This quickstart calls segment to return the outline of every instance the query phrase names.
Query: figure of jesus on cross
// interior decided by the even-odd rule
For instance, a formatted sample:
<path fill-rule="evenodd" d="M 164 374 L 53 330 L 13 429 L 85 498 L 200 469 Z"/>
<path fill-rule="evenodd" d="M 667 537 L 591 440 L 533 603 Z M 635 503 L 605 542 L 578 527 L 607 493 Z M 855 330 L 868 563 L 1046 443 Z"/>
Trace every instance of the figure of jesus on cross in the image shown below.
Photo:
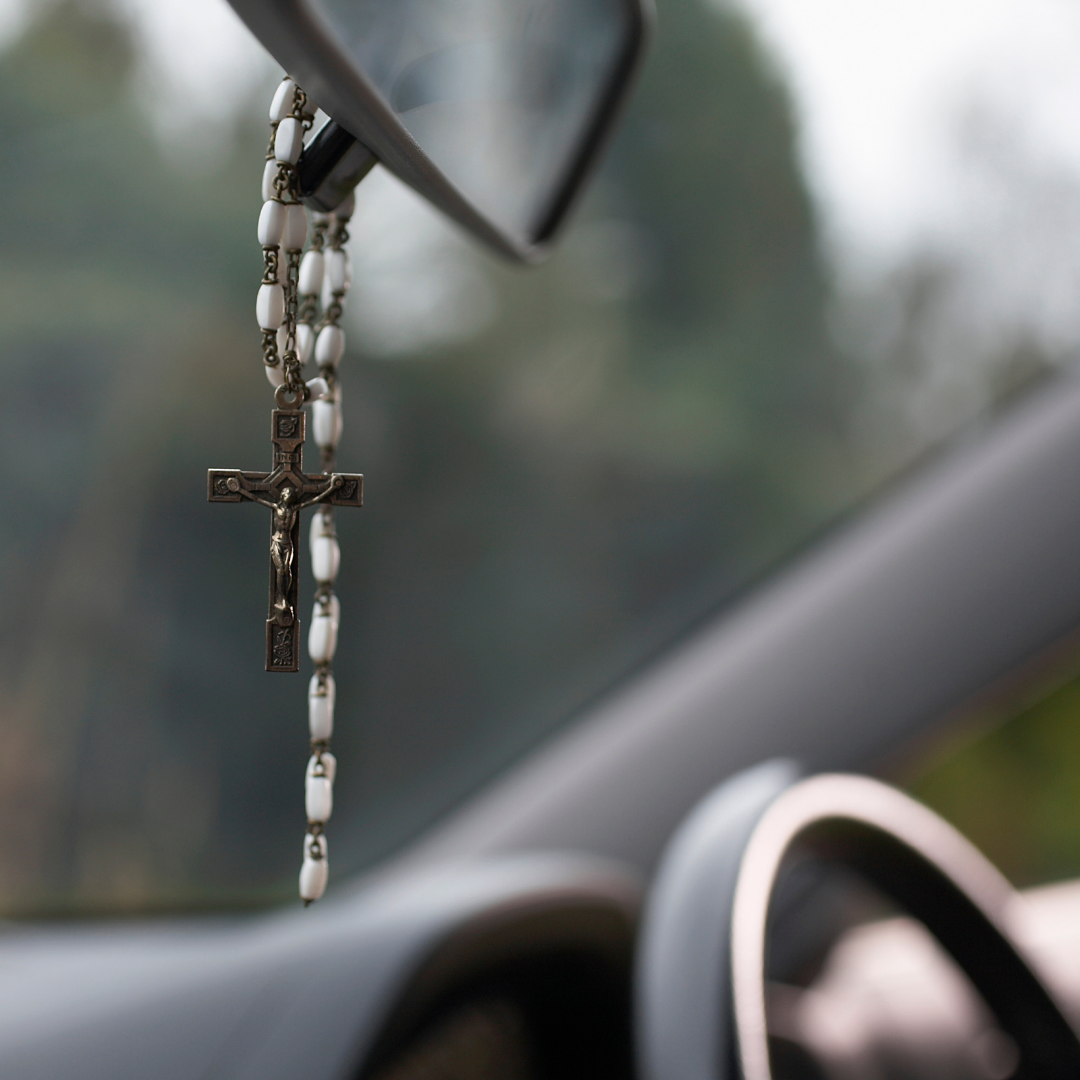
<path fill-rule="evenodd" d="M 272 598 L 271 605 L 272 618 L 278 625 L 285 626 L 291 625 L 295 618 L 295 612 L 289 602 L 293 578 L 295 559 L 295 551 L 292 534 L 300 511 L 327 499 L 342 482 L 340 475 L 333 475 L 322 492 L 299 503 L 293 503 L 296 491 L 291 485 L 285 484 L 278 491 L 276 501 L 261 497 L 241 487 L 237 479 L 231 476 L 226 482 L 228 489 L 271 509 L 273 513 L 273 527 L 270 550 L 272 563 L 276 576 L 276 598 Z"/>
<path fill-rule="evenodd" d="M 268 473 L 222 470 L 208 470 L 208 502 L 240 502 L 245 499 L 264 505 L 272 510 L 272 529 L 270 547 L 270 586 L 266 633 L 266 670 L 278 672 L 299 671 L 298 573 L 296 568 L 301 511 L 319 503 L 358 507 L 362 505 L 363 476 L 357 474 L 305 475 L 302 470 L 302 451 L 306 429 L 306 416 L 300 408 L 277 408 L 272 411 L 273 470 Z"/>

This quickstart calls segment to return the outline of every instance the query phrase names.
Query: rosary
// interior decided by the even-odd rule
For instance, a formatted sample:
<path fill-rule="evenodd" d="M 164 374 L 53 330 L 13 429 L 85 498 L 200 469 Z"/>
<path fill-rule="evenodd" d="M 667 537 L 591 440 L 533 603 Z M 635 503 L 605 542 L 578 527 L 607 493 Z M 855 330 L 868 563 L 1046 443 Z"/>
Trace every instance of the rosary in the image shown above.
<path fill-rule="evenodd" d="M 339 602 L 333 590 L 341 558 L 334 525 L 334 506 L 362 506 L 362 475 L 333 472 L 342 427 L 340 386 L 336 370 L 346 344 L 340 321 L 351 274 L 345 244 L 354 202 L 352 193 L 330 214 L 312 213 L 312 237 L 307 253 L 308 213 L 299 200 L 295 167 L 314 119 L 315 105 L 288 76 L 277 88 L 270 110 L 272 134 L 262 181 L 263 204 L 257 227 L 265 266 L 256 306 L 266 374 L 275 394 L 271 415 L 272 467 L 269 473 L 234 470 L 208 470 L 209 502 L 256 502 L 271 510 L 269 605 L 266 622 L 266 671 L 293 672 L 299 671 L 300 633 L 297 559 L 301 511 L 314 506 L 310 535 L 312 571 L 317 585 L 307 648 L 315 669 L 307 691 L 311 752 L 304 783 L 307 824 L 299 882 L 300 897 L 307 905 L 323 896 L 328 878 L 328 853 L 325 826 L 331 815 L 336 760 L 328 749 L 333 727 L 335 684 L 332 669 L 339 624 Z M 303 404 L 311 401 L 311 421 L 323 471 L 312 476 L 303 472 L 302 454 L 307 420 Z M 320 375 L 305 382 L 302 369 L 313 357 Z"/>

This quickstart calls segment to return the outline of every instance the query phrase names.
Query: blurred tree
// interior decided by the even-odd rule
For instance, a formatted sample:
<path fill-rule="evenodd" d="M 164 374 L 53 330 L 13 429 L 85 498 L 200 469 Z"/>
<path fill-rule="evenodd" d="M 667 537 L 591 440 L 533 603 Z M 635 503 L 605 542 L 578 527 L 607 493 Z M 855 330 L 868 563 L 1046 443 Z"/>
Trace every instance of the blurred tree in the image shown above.
<path fill-rule="evenodd" d="M 0 817 L 0 893 L 5 903 L 143 903 L 189 882 L 214 812 L 217 775 L 204 745 L 179 745 L 160 712 L 160 651 L 171 615 L 155 596 L 145 570 L 144 527 L 177 433 L 203 436 L 199 399 L 228 381 L 227 357 L 243 326 L 235 306 L 253 261 L 246 244 L 251 198 L 237 198 L 243 177 L 226 162 L 218 174 L 198 180 L 165 161 L 131 90 L 134 47 L 124 27 L 82 4 L 49 5 L 0 62 L 0 91 L 6 107 L 0 119 L 0 193 L 8 210 L 0 227 L 0 316 L 5 332 L 4 376 L 10 403 L 0 437 L 18 512 L 0 518 L 0 577 L 6 608 L 0 676 L 3 813 Z M 258 159 L 254 141 L 242 147 Z"/>

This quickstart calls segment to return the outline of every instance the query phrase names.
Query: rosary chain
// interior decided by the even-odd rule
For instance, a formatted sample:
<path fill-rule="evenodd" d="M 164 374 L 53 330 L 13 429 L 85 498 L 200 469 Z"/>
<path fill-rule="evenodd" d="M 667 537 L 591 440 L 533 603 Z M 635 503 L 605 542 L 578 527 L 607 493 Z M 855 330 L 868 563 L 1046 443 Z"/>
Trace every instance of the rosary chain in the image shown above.
<path fill-rule="evenodd" d="M 259 222 L 259 238 L 263 251 L 263 272 L 257 308 L 265 370 L 273 388 L 284 388 L 293 401 L 311 400 L 311 423 L 325 473 L 332 472 L 342 428 L 340 381 L 336 371 L 346 344 L 340 321 L 352 274 L 345 246 L 354 203 L 352 194 L 331 214 L 312 213 L 309 250 L 303 251 L 308 235 L 308 216 L 298 197 L 295 165 L 302 148 L 303 134 L 312 127 L 315 109 L 308 96 L 288 77 L 279 85 L 270 109 L 271 135 L 263 176 L 263 208 Z M 310 752 L 305 785 L 305 801 L 308 821 L 300 879 L 300 895 L 306 905 L 322 897 L 328 877 L 328 852 L 325 826 L 331 814 L 336 761 L 330 750 L 336 692 L 332 663 L 336 648 L 340 606 L 334 590 L 340 559 L 333 508 L 323 503 L 315 509 L 311 529 L 312 569 L 317 585 L 308 649 L 315 670 L 308 689 Z M 319 367 L 319 376 L 305 384 L 302 369 L 313 358 Z"/>
<path fill-rule="evenodd" d="M 275 387 L 284 385 L 295 401 L 311 397 L 302 377 L 302 364 L 296 349 L 297 281 L 300 259 L 307 231 L 307 215 L 297 194 L 296 164 L 303 147 L 303 136 L 313 125 L 315 106 L 291 79 L 285 79 L 279 87 L 271 107 L 271 135 L 264 166 L 263 185 L 264 204 L 259 230 L 264 256 L 264 271 L 260 301 L 266 296 L 265 309 L 260 304 L 259 319 L 263 334 L 263 358 L 269 380 Z M 281 247 L 285 249 L 284 279 L 281 275 Z"/>

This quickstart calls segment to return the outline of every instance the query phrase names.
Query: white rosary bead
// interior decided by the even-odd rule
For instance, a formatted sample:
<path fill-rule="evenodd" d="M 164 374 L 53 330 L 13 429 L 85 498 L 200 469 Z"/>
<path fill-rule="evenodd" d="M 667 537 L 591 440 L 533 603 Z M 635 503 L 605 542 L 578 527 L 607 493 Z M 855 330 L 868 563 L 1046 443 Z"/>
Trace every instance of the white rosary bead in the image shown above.
<path fill-rule="evenodd" d="M 352 275 L 351 261 L 346 250 L 339 248 L 332 248 L 325 253 L 325 271 L 330 283 L 330 290 L 334 293 L 344 293 L 351 283 Z"/>
<path fill-rule="evenodd" d="M 285 300 L 283 287 L 279 284 L 262 284 L 257 295 L 256 313 L 259 326 L 265 330 L 277 330 L 284 320 L 285 308 Z"/>
<path fill-rule="evenodd" d="M 299 876 L 299 891 L 301 899 L 307 902 L 312 902 L 321 898 L 325 891 L 328 879 L 328 860 L 325 855 L 317 859 L 310 858 L 307 854 L 305 848 L 305 856 Z"/>
<path fill-rule="evenodd" d="M 319 377 L 306 381 L 306 385 L 309 393 L 309 398 L 312 402 L 325 399 L 330 393 L 330 386 L 326 379 Z"/>
<path fill-rule="evenodd" d="M 336 579 L 340 565 L 340 548 L 336 537 L 325 535 L 321 535 L 313 539 L 311 546 L 311 558 L 312 572 L 315 579 L 319 584 L 332 584 Z"/>
<path fill-rule="evenodd" d="M 297 323 L 295 330 L 295 345 L 299 362 L 304 365 L 309 362 L 313 353 L 315 341 L 315 332 L 309 323 Z"/>
<path fill-rule="evenodd" d="M 353 215 L 355 207 L 355 192 L 351 191 L 347 197 L 334 209 L 333 214 L 340 222 L 346 222 L 350 220 Z"/>
<path fill-rule="evenodd" d="M 307 237 L 308 227 L 308 219 L 306 211 L 302 204 L 294 203 L 287 205 L 283 232 L 282 245 L 286 251 L 297 252 L 302 250 Z"/>
<path fill-rule="evenodd" d="M 328 663 L 332 661 L 336 651 L 338 632 L 338 621 L 321 609 L 320 604 L 316 606 L 309 632 L 308 643 L 309 656 L 314 663 Z"/>
<path fill-rule="evenodd" d="M 337 447 L 342 431 L 342 417 L 340 401 L 340 386 L 335 391 L 335 397 L 339 400 L 323 400 L 315 403 L 312 407 L 312 425 L 315 442 L 321 449 L 331 450 Z"/>
<path fill-rule="evenodd" d="M 303 129 L 300 121 L 290 116 L 282 120 L 278 126 L 274 142 L 274 152 L 277 160 L 291 164 L 296 163 L 303 149 Z"/>
<path fill-rule="evenodd" d="M 332 737 L 336 692 L 336 685 L 332 674 L 327 673 L 322 676 L 314 675 L 309 683 L 308 699 L 309 707 L 309 724 L 310 738 L 315 741 L 326 741 Z"/>
<path fill-rule="evenodd" d="M 301 295 L 316 295 L 320 293 L 322 287 L 324 272 L 324 257 L 322 252 L 312 249 L 304 255 L 299 268 L 298 290 Z"/>
<path fill-rule="evenodd" d="M 273 199 L 268 199 L 263 205 L 258 222 L 258 241 L 264 247 L 278 247 L 281 243 L 286 222 L 287 208 L 284 204 Z"/>
<path fill-rule="evenodd" d="M 315 350 L 315 361 L 321 367 L 336 367 L 345 352 L 345 332 L 340 326 L 333 324 L 327 324 L 320 330 L 316 339 Z"/>
<path fill-rule="evenodd" d="M 278 86 L 273 97 L 269 112 L 269 118 L 272 123 L 280 122 L 290 115 L 292 111 L 296 85 L 291 78 L 285 77 Z"/>
<path fill-rule="evenodd" d="M 277 329 L 276 340 L 277 349 L 279 356 L 283 356 L 288 347 L 288 326 L 284 323 Z"/>
<path fill-rule="evenodd" d="M 325 823 L 332 816 L 333 802 L 333 794 L 332 785 L 328 777 L 324 775 L 313 775 L 309 773 L 306 778 L 305 785 L 305 805 L 307 818 L 310 823 Z"/>
<path fill-rule="evenodd" d="M 284 366 L 280 362 L 274 365 L 264 364 L 264 369 L 268 380 L 271 386 L 276 389 L 284 383 Z"/>
<path fill-rule="evenodd" d="M 333 519 L 325 508 L 319 507 L 311 518 L 309 529 L 309 543 L 313 545 L 317 539 L 323 536 L 335 536 Z"/>
<path fill-rule="evenodd" d="M 306 776 L 310 777 L 322 774 L 327 778 L 332 786 L 335 780 L 337 763 L 335 756 L 325 749 L 320 753 L 310 756 Z"/>
<path fill-rule="evenodd" d="M 278 162 L 272 158 L 266 161 L 263 174 L 261 191 L 264 201 L 274 198 L 277 193 L 275 186 L 275 181 L 278 175 L 279 168 Z"/>

